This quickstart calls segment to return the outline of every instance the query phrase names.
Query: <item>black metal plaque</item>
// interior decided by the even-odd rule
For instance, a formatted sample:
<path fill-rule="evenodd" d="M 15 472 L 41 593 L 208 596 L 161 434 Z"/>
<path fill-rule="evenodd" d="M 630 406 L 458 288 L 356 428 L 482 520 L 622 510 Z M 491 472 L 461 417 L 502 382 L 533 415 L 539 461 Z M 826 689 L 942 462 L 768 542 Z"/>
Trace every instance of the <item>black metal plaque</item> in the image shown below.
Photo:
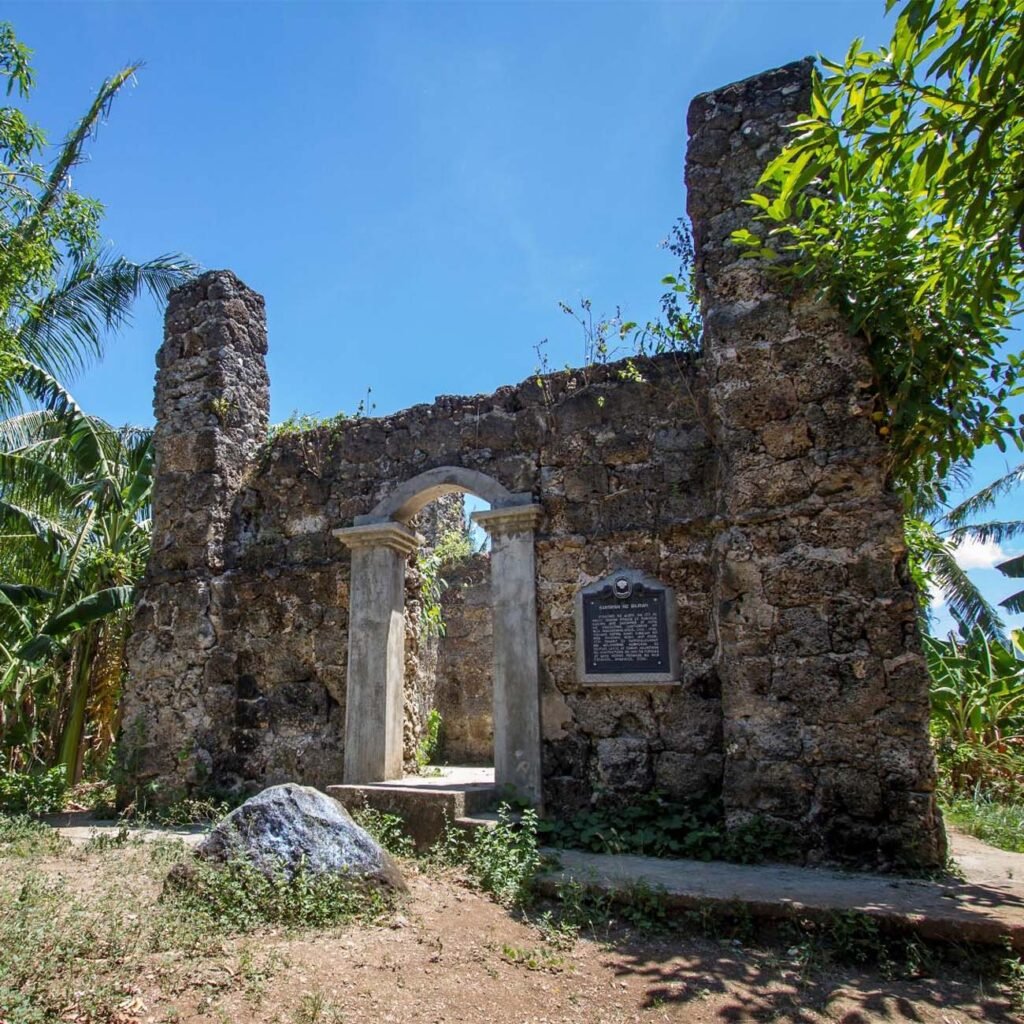
<path fill-rule="evenodd" d="M 619 579 L 597 593 L 582 595 L 585 667 L 586 674 L 665 673 L 670 671 L 668 617 L 665 590 L 639 584 L 631 584 L 627 579 Z"/>

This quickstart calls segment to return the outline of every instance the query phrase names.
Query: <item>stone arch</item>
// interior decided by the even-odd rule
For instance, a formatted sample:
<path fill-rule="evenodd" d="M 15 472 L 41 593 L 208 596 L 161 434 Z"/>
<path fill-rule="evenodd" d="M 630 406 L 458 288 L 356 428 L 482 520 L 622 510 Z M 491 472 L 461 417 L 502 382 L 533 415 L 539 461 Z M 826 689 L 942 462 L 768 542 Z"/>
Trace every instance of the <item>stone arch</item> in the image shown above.
<path fill-rule="evenodd" d="M 441 466 L 424 472 L 398 485 L 366 515 L 355 517 L 355 524 L 375 523 L 390 520 L 406 523 L 422 508 L 441 495 L 454 492 L 474 495 L 488 502 L 492 509 L 532 503 L 532 494 L 517 494 L 510 491 L 496 479 L 480 471 L 457 466 Z"/>
<path fill-rule="evenodd" d="M 421 508 L 440 495 L 454 491 L 475 494 L 491 503 L 491 510 L 475 512 L 472 519 L 490 534 L 493 629 L 493 700 L 495 784 L 538 806 L 542 799 L 539 660 L 535 568 L 534 533 L 543 511 L 528 493 L 515 494 L 486 473 L 454 466 L 443 466 L 423 472 L 395 486 L 367 515 L 356 516 L 353 525 L 333 532 L 351 551 L 344 783 L 348 784 L 380 782 L 402 777 L 402 728 L 403 722 L 405 561 L 423 539 L 406 524 Z"/>

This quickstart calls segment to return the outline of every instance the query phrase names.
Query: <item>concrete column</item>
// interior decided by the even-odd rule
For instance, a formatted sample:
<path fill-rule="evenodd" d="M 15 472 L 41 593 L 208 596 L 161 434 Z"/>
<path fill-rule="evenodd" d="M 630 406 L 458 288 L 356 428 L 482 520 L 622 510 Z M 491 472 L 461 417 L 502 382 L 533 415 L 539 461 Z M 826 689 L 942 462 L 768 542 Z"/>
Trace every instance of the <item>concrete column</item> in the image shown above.
<path fill-rule="evenodd" d="M 509 786 L 516 795 L 539 808 L 542 803 L 540 700 L 535 570 L 534 531 L 542 515 L 541 505 L 530 504 L 477 512 L 471 518 L 490 533 L 493 616 L 494 761 L 496 786 Z"/>
<path fill-rule="evenodd" d="M 422 540 L 414 531 L 399 523 L 389 522 L 335 530 L 333 534 L 352 550 L 349 604 L 348 657 L 344 773 L 345 784 L 371 783 L 403 777 L 404 594 L 406 560 Z"/>

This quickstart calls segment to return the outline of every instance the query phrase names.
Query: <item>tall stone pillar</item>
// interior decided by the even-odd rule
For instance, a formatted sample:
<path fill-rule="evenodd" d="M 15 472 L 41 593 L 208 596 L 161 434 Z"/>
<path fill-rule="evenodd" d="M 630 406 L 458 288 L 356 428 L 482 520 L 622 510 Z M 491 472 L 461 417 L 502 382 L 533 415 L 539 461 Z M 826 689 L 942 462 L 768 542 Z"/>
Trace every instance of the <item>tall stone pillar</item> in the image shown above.
<path fill-rule="evenodd" d="M 886 483 L 887 450 L 870 419 L 872 373 L 865 344 L 813 290 L 790 287 L 762 261 L 745 258 L 728 236 L 739 227 L 764 232 L 747 200 L 765 167 L 791 137 L 787 126 L 809 109 L 812 63 L 807 59 L 700 96 L 690 105 L 686 180 L 704 325 L 705 364 L 720 473 L 719 516 L 725 525 L 717 540 L 717 671 L 722 682 L 724 762 L 723 801 L 731 825 L 760 815 L 783 827 L 808 857 L 879 866 L 934 866 L 943 860 L 944 838 L 934 799 L 935 775 L 928 734 L 928 681 L 917 632 L 914 592 L 906 574 L 901 505 Z"/>
<path fill-rule="evenodd" d="M 138 590 L 133 630 L 128 649 L 128 679 L 124 695 L 121 758 L 125 781 L 120 799 L 127 802 L 145 790 L 147 798 L 166 803 L 193 789 L 201 789 L 217 761 L 230 761 L 235 694 L 210 685 L 206 668 L 218 654 L 216 581 L 225 569 L 225 536 L 235 497 L 258 447 L 266 438 L 270 394 L 265 362 L 267 344 L 263 298 L 228 271 L 210 271 L 171 293 L 166 313 L 164 342 L 157 355 L 155 410 L 152 548 L 146 575 Z"/>
<path fill-rule="evenodd" d="M 471 518 L 487 530 L 491 538 L 491 585 L 493 616 L 494 761 L 496 786 L 509 786 L 518 796 L 539 808 L 542 804 L 539 656 L 537 626 L 534 532 L 542 514 L 541 505 L 529 504 L 477 512 Z"/>
<path fill-rule="evenodd" d="M 372 783 L 403 777 L 403 719 L 405 619 L 404 614 L 406 560 L 422 540 L 415 531 L 395 521 L 334 530 L 334 535 L 352 550 L 350 583 L 344 784 Z"/>

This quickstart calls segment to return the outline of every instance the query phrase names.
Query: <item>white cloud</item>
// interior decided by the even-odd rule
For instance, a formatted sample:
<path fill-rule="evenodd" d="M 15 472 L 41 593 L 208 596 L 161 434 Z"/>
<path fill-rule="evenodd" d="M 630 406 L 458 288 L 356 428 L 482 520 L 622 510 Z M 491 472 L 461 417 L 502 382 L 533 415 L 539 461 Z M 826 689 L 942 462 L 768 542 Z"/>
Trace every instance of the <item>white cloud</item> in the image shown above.
<path fill-rule="evenodd" d="M 954 550 L 954 558 L 962 570 L 979 569 L 992 569 L 998 563 L 1005 560 L 1009 557 L 996 541 L 981 541 L 967 537 L 957 544 Z"/>

